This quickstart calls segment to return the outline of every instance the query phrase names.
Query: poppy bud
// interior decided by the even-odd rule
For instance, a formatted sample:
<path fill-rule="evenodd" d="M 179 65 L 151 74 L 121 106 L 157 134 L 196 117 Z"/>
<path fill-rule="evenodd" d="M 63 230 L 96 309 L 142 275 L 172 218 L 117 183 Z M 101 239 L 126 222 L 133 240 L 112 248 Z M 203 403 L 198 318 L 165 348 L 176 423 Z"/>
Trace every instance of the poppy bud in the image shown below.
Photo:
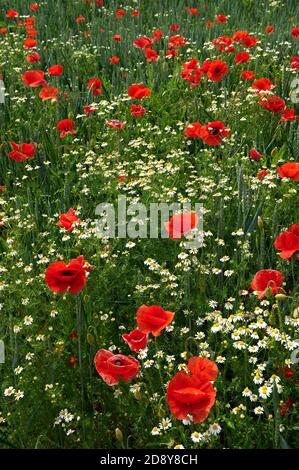
<path fill-rule="evenodd" d="M 282 301 L 286 299 L 287 297 L 285 294 L 281 293 L 277 294 L 276 294 L 275 298 L 278 300 L 281 300 Z"/>
<path fill-rule="evenodd" d="M 299 307 L 298 307 L 293 311 L 292 316 L 295 320 L 296 319 L 299 317 Z"/>
<path fill-rule="evenodd" d="M 94 343 L 94 337 L 91 333 L 87 333 L 87 336 L 86 336 L 88 344 L 91 345 Z"/>
<path fill-rule="evenodd" d="M 272 149 L 271 153 L 271 157 L 273 157 L 277 152 L 277 148 L 276 147 Z"/>
<path fill-rule="evenodd" d="M 134 395 L 137 400 L 141 400 L 141 395 L 140 390 L 136 390 L 138 391 L 134 392 Z"/>
<path fill-rule="evenodd" d="M 272 296 L 272 290 L 270 286 L 265 290 L 265 296 L 268 298 Z"/>
<path fill-rule="evenodd" d="M 122 442 L 123 442 L 123 435 L 122 431 L 118 428 L 115 429 L 115 434 L 117 441 Z"/>
<path fill-rule="evenodd" d="M 158 411 L 158 416 L 161 418 L 165 417 L 165 411 L 162 404 L 160 404 Z"/>
<path fill-rule="evenodd" d="M 259 216 L 258 219 L 258 226 L 260 230 L 261 228 L 261 231 L 264 227 L 263 219 Z"/>
<path fill-rule="evenodd" d="M 269 321 L 270 325 L 275 325 L 276 321 L 276 320 L 275 316 L 272 312 L 269 317 Z"/>
<path fill-rule="evenodd" d="M 206 286 L 205 279 L 202 275 L 199 282 L 199 288 L 201 293 L 205 293 L 206 289 Z"/>

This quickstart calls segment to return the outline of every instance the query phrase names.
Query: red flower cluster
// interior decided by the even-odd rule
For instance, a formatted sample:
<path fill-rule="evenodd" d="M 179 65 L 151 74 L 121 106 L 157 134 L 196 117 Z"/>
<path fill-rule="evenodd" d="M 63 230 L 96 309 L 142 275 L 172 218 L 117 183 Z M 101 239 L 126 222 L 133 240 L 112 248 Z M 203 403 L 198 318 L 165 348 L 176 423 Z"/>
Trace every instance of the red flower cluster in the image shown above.
<path fill-rule="evenodd" d="M 299 224 L 293 224 L 288 230 L 283 232 L 279 234 L 274 243 L 275 248 L 280 251 L 279 256 L 283 259 L 288 259 L 292 258 L 295 253 L 299 251 Z"/>
<path fill-rule="evenodd" d="M 74 229 L 77 224 L 81 222 L 73 208 L 70 208 L 67 213 L 64 213 L 59 216 L 59 221 L 55 224 L 58 226 L 63 227 L 66 231 L 70 231 Z"/>
<path fill-rule="evenodd" d="M 285 293 L 284 289 L 280 287 L 284 280 L 284 276 L 278 271 L 270 269 L 265 269 L 257 272 L 254 277 L 250 285 L 250 290 L 257 292 L 259 299 L 263 299 L 266 296 L 274 295 L 278 292 Z"/>
<path fill-rule="evenodd" d="M 198 84 L 202 76 L 207 75 L 208 79 L 215 82 L 220 82 L 225 75 L 227 75 L 229 69 L 228 68 L 227 63 L 217 59 L 213 61 L 205 61 L 200 68 L 198 59 L 192 59 L 183 65 L 183 69 L 181 73 L 181 78 L 188 81 L 193 86 Z"/>
<path fill-rule="evenodd" d="M 98 96 L 102 94 L 102 81 L 98 78 L 93 78 L 89 80 L 87 85 L 90 90 L 91 94 L 94 96 Z"/>
<path fill-rule="evenodd" d="M 14 142 L 10 142 L 10 144 L 13 149 L 14 150 L 9 153 L 9 158 L 18 162 L 22 162 L 27 160 L 35 155 L 36 146 L 35 144 L 27 143 L 18 144 Z"/>
<path fill-rule="evenodd" d="M 216 395 L 216 391 L 211 382 L 216 380 L 218 373 L 218 369 L 215 363 L 208 359 L 200 357 L 194 357 L 189 360 L 187 366 L 188 372 L 184 371 L 179 371 L 169 383 L 167 389 L 167 397 L 170 410 L 177 419 L 182 420 L 188 420 L 191 415 L 194 423 L 201 423 L 207 418 L 215 402 Z"/>
<path fill-rule="evenodd" d="M 216 121 L 214 122 L 210 122 L 206 125 L 202 125 L 198 122 L 193 123 L 188 125 L 185 129 L 185 135 L 190 138 L 199 138 L 209 145 L 214 146 L 218 146 L 222 144 L 222 139 L 228 137 L 230 134 L 230 129 L 226 128 L 222 121 Z"/>

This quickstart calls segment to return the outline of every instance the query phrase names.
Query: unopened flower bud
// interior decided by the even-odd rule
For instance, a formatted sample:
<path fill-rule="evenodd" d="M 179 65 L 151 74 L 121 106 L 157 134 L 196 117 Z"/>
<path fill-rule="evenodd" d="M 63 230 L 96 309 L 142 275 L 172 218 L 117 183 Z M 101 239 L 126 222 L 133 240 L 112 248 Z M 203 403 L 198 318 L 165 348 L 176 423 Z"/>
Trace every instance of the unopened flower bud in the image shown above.
<path fill-rule="evenodd" d="M 287 297 L 285 294 L 281 293 L 277 294 L 275 296 L 276 299 L 282 301 L 286 299 Z"/>
<path fill-rule="evenodd" d="M 122 431 L 118 428 L 115 429 L 115 433 L 116 439 L 120 442 L 124 441 L 123 440 L 123 435 Z"/>

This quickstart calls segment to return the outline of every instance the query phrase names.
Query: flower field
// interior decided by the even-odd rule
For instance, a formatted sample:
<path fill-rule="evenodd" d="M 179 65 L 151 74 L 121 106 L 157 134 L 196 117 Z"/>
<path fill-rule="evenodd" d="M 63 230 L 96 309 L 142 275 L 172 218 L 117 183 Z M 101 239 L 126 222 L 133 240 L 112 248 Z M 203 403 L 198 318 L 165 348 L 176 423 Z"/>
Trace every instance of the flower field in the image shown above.
<path fill-rule="evenodd" d="M 0 0 L 0 448 L 93 449 L 216 449 L 299 448 L 299 0 L 81 0 Z M 161 207 L 171 207 L 164 219 Z M 155 226 L 152 213 L 160 210 Z"/>

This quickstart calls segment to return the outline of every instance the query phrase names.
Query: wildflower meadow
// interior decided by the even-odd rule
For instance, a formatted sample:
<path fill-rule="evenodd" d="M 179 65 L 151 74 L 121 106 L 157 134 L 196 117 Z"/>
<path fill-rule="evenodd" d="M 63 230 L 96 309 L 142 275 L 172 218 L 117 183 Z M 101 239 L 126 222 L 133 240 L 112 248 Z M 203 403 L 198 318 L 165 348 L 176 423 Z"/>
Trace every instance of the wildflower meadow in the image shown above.
<path fill-rule="evenodd" d="M 299 43 L 299 1 L 293 0 L 0 0 L 0 449 L 295 449 L 299 447 Z"/>

